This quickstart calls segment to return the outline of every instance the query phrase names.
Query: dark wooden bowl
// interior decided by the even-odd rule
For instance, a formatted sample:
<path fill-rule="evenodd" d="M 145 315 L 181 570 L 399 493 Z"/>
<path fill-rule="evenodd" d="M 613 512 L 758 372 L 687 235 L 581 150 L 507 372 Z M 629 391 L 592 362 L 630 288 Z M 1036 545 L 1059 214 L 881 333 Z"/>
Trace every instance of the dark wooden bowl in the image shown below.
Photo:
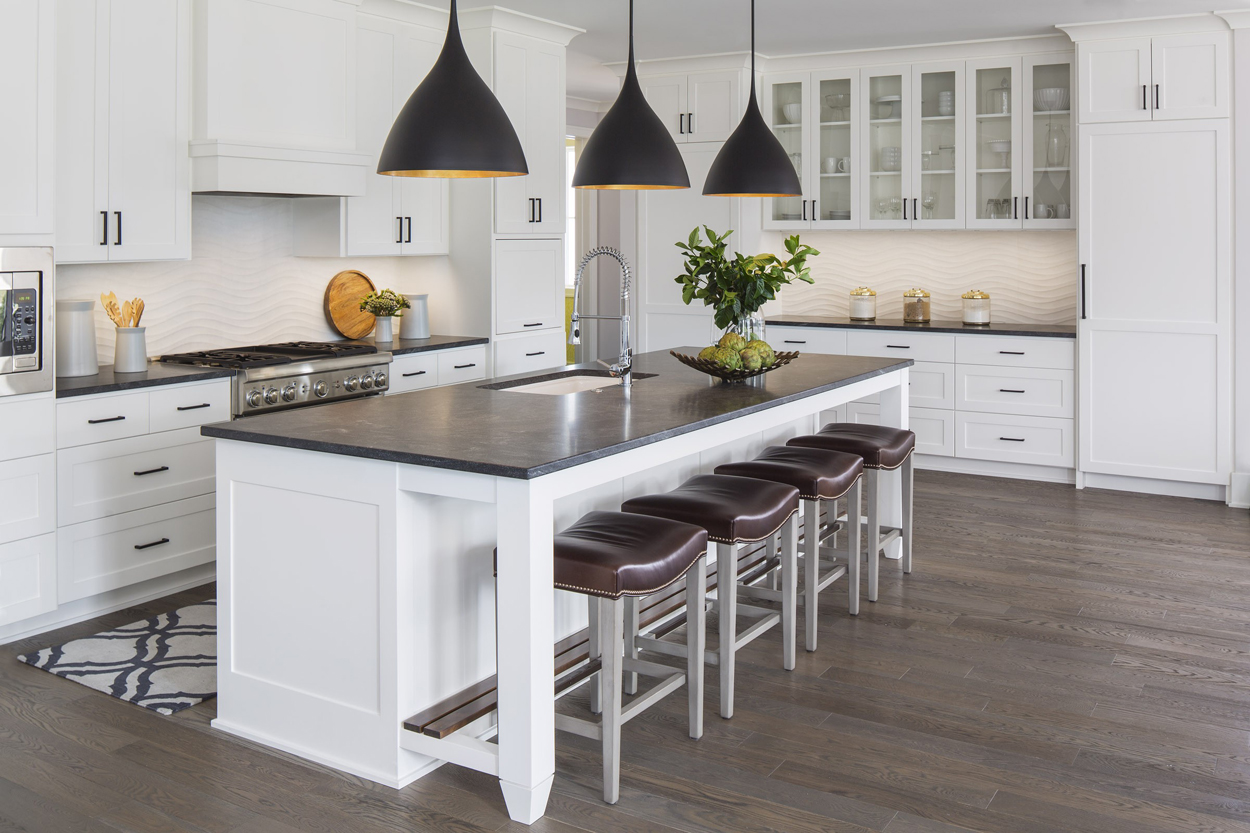
<path fill-rule="evenodd" d="M 712 362 L 686 355 L 670 350 L 670 354 L 684 364 L 706 374 L 716 377 L 728 383 L 734 383 L 758 376 L 786 365 L 799 357 L 800 352 L 776 352 L 774 364 L 755 370 L 728 370 Z"/>

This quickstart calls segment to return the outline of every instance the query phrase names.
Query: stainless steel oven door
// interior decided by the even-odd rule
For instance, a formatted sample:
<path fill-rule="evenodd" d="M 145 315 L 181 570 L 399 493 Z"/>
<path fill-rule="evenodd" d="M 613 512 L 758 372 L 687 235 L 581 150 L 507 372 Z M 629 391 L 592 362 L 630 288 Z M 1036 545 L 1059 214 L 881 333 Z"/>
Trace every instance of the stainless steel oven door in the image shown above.
<path fill-rule="evenodd" d="M 0 248 L 0 396 L 53 390 L 54 364 L 52 355 L 53 343 L 53 312 L 52 293 L 54 268 L 51 248 Z"/>

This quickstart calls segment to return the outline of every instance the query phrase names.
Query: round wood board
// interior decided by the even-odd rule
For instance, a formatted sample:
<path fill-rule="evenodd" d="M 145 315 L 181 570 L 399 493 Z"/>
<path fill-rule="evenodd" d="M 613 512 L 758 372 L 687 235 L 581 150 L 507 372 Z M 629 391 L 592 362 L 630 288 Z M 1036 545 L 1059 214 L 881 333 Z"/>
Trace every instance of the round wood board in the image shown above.
<path fill-rule="evenodd" d="M 364 274 L 355 270 L 347 270 L 336 274 L 328 284 L 324 298 L 324 308 L 328 321 L 335 330 L 348 339 L 357 339 L 362 338 L 372 331 L 375 325 L 375 316 L 359 309 L 360 301 L 370 293 L 376 291 L 375 284 Z"/>

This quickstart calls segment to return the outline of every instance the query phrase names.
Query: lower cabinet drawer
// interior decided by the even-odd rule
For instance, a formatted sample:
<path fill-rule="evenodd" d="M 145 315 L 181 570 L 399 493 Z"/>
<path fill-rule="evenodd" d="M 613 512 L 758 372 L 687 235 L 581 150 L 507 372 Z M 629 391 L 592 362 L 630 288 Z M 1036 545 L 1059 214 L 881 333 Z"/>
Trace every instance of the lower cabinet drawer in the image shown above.
<path fill-rule="evenodd" d="M 393 359 L 390 369 L 390 384 L 388 392 L 392 394 L 403 393 L 437 386 L 439 382 L 438 377 L 438 354 L 430 352 L 400 356 Z"/>
<path fill-rule="evenodd" d="M 765 338 L 776 351 L 787 352 L 794 351 L 836 355 L 847 355 L 847 331 L 812 327 L 788 327 L 771 325 L 766 327 Z"/>
<path fill-rule="evenodd" d="M 175 385 L 153 389 L 150 393 L 150 431 L 154 433 L 170 431 L 218 422 L 229 421 L 231 413 L 230 390 L 230 379 L 219 379 L 200 383 Z"/>
<path fill-rule="evenodd" d="M 919 453 L 942 456 L 955 456 L 955 412 L 948 410 L 914 407 L 909 409 L 909 427 L 916 435 L 916 451 Z M 847 422 L 863 424 L 879 424 L 879 405 L 862 402 L 854 402 L 847 405 Z"/>
<path fill-rule="evenodd" d="M 485 378 L 486 351 L 485 346 L 438 353 L 438 366 L 439 386 L 478 380 Z"/>
<path fill-rule="evenodd" d="M 56 413 L 57 447 L 63 448 L 130 437 L 149 433 L 149 395 L 147 391 L 113 395 L 76 397 L 57 402 Z"/>
<path fill-rule="evenodd" d="M 51 453 L 57 448 L 56 425 L 56 403 L 52 397 L 33 396 L 0 398 L 0 426 L 4 426 L 4 430 L 0 430 L 0 461 Z"/>
<path fill-rule="evenodd" d="M 955 363 L 955 336 L 941 333 L 922 333 L 899 331 L 882 331 L 854 330 L 847 333 L 847 355 L 854 355 L 909 359 L 916 361 Z"/>
<path fill-rule="evenodd" d="M 64 603 L 165 575 L 213 561 L 215 557 L 215 495 L 211 494 L 62 528 L 57 531 L 58 599 Z"/>
<path fill-rule="evenodd" d="M 1074 420 L 1069 419 L 961 412 L 956 414 L 956 457 L 1074 468 Z"/>
<path fill-rule="evenodd" d="M 5 625 L 52 611 L 57 607 L 57 534 L 51 533 L 0 545 L 0 625 Z"/>
<path fill-rule="evenodd" d="M 1013 337 L 993 335 L 956 336 L 956 361 L 961 364 L 996 365 L 1001 366 L 1063 369 L 1070 370 L 1074 369 L 1075 339 Z"/>
<path fill-rule="evenodd" d="M 494 376 L 506 376 L 564 366 L 566 362 L 565 338 L 563 330 L 554 330 L 520 338 L 495 341 Z"/>
<path fill-rule="evenodd" d="M 0 543 L 16 540 L 56 531 L 56 470 L 54 453 L 0 462 Z M 0 586 L 6 581 L 2 568 L 0 568 Z"/>
<path fill-rule="evenodd" d="M 58 456 L 57 500 L 60 525 L 64 526 L 167 503 L 213 492 L 215 465 L 213 440 L 200 437 L 198 427 L 61 450 Z"/>
<path fill-rule="evenodd" d="M 956 406 L 960 411 L 976 411 L 993 413 L 1068 418 L 1074 417 L 1074 373 L 1070 370 L 1019 368 L 971 365 L 957 365 Z"/>
<path fill-rule="evenodd" d="M 909 370 L 909 402 L 912 407 L 933 408 L 950 410 L 955 407 L 955 390 L 956 366 L 952 364 L 929 362 L 916 362 Z M 860 401 L 867 403 L 878 403 L 880 394 L 875 394 Z"/>

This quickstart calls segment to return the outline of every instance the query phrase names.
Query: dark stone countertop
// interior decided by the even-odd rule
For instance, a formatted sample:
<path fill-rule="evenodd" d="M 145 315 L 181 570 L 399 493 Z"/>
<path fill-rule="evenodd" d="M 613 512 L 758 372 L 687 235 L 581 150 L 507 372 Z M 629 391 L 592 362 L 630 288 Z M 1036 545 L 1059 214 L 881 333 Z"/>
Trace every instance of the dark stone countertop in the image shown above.
<path fill-rule="evenodd" d="M 805 354 L 791 364 L 744 384 L 726 385 L 678 362 L 664 351 L 636 356 L 635 374 L 652 373 L 654 377 L 637 379 L 629 395 L 619 386 L 561 396 L 522 393 L 483 387 L 498 386 L 498 379 L 286 411 L 205 426 L 201 433 L 210 437 L 522 479 L 530 479 L 774 407 L 913 365 L 911 360 Z M 551 378 L 551 374 L 521 374 L 507 379 Z M 586 364 L 574 367 L 601 372 L 597 365 Z"/>
<path fill-rule="evenodd" d="M 396 356 L 432 351 L 488 344 L 489 338 L 481 337 L 436 335 L 432 335 L 425 339 L 395 339 L 392 343 L 376 342 L 372 338 L 360 339 L 361 342 L 377 346 L 379 350 L 390 352 Z"/>
<path fill-rule="evenodd" d="M 959 321 L 932 321 L 926 324 L 909 323 L 899 319 L 878 319 L 871 321 L 860 321 L 839 317 L 813 316 L 783 316 L 767 318 L 766 325 L 803 327 L 928 332 L 965 334 L 983 334 L 1032 337 L 1076 338 L 1076 325 L 1017 324 L 996 322 L 986 325 L 966 325 Z"/>
<path fill-rule="evenodd" d="M 151 387 L 172 385 L 234 376 L 233 369 L 211 368 L 169 364 L 149 363 L 146 371 L 135 373 L 115 373 L 112 365 L 101 365 L 97 374 L 91 376 L 56 378 L 56 399 L 106 393 Z"/>

